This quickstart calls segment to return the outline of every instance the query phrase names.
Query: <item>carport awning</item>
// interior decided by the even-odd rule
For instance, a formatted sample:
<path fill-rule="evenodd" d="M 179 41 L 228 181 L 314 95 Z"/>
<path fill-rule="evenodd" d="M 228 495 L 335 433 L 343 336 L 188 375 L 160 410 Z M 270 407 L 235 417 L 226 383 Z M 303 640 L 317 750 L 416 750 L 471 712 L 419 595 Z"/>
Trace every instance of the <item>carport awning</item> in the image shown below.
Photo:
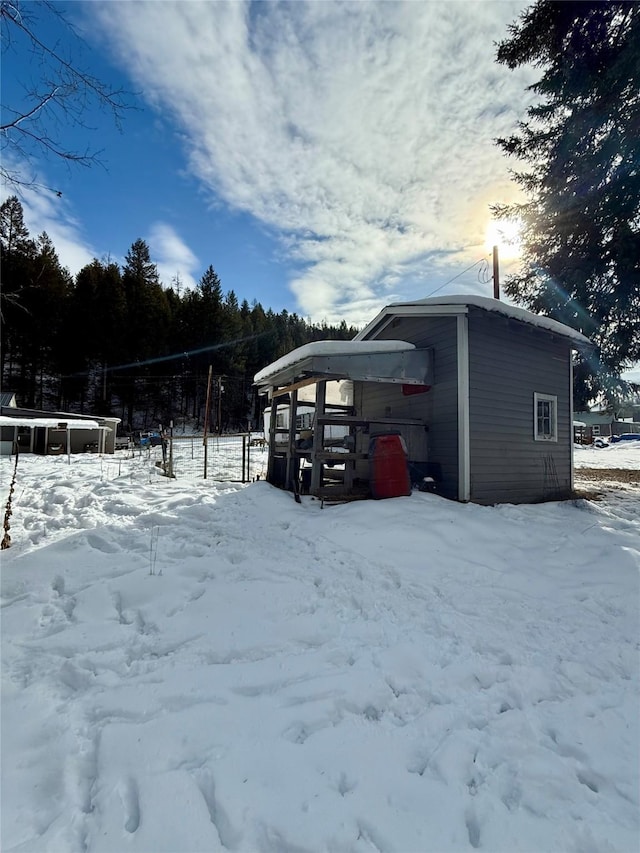
<path fill-rule="evenodd" d="M 414 385 L 432 385 L 432 352 L 428 349 L 417 349 L 414 345 L 404 341 L 321 341 L 304 345 L 271 364 L 255 375 L 254 383 L 264 391 L 270 388 L 279 388 L 307 380 L 317 379 L 362 381 Z"/>

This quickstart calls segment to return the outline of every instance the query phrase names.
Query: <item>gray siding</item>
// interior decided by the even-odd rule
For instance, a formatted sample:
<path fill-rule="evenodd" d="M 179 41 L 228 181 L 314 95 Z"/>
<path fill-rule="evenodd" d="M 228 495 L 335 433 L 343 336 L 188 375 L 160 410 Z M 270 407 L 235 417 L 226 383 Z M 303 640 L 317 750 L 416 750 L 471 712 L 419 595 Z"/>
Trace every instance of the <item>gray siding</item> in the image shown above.
<path fill-rule="evenodd" d="M 434 384 L 430 392 L 423 395 L 402 398 L 407 417 L 417 417 L 425 419 L 429 425 L 428 440 L 428 457 L 430 462 L 439 465 L 441 473 L 440 493 L 447 497 L 458 498 L 458 439 L 457 362 L 457 337 L 455 317 L 398 317 L 375 338 L 385 340 L 394 339 L 407 341 L 419 347 L 431 347 L 434 353 Z M 399 405 L 397 399 L 391 399 L 387 405 Z"/>
<path fill-rule="evenodd" d="M 540 329 L 471 307 L 469 311 L 470 429 L 470 468 L 471 500 L 478 503 L 512 502 L 519 503 L 566 497 L 570 494 L 572 430 L 570 420 L 570 347 L 568 342 Z M 534 441 L 534 392 L 558 396 L 558 442 Z"/>

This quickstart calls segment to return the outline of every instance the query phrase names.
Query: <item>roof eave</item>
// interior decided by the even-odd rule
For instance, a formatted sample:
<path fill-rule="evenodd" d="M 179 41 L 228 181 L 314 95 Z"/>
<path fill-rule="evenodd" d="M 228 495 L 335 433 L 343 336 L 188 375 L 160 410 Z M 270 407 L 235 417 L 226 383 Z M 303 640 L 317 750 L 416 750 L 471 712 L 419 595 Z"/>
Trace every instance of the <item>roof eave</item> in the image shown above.
<path fill-rule="evenodd" d="M 429 305 L 416 303 L 397 303 L 385 307 L 353 340 L 370 340 L 372 335 L 381 333 L 393 319 L 401 317 L 431 316 L 436 317 L 465 315 L 469 313 L 469 307 L 474 307 L 472 303 L 468 304 L 462 303 Z M 520 322 L 533 328 L 538 328 L 547 333 L 561 337 L 570 342 L 571 348 L 584 354 L 591 354 L 597 347 L 585 336 L 565 325 L 567 332 L 563 331 L 561 322 L 554 321 L 560 328 L 548 328 L 522 317 L 512 317 L 516 322 Z M 487 311 L 485 307 L 475 306 L 478 310 Z M 504 316 L 510 317 L 505 311 Z"/>
<path fill-rule="evenodd" d="M 359 341 L 368 340 L 374 331 L 380 331 L 392 320 L 397 317 L 426 316 L 452 316 L 468 314 L 468 306 L 460 304 L 448 305 L 425 305 L 406 303 L 400 303 L 386 307 L 362 330 L 355 336 L 354 340 Z"/>

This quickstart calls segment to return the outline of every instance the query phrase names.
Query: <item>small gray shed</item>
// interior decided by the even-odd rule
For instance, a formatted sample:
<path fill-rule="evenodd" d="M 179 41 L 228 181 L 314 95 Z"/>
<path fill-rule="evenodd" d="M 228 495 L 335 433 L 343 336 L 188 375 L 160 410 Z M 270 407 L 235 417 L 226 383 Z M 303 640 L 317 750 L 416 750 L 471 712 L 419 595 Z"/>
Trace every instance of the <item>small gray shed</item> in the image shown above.
<path fill-rule="evenodd" d="M 344 481 L 340 488 L 346 495 L 366 487 L 368 474 L 367 451 L 370 434 L 390 429 L 401 433 L 406 442 L 412 479 L 417 485 L 428 475 L 435 479 L 438 492 L 448 498 L 485 504 L 501 502 L 520 503 L 567 498 L 573 491 L 572 380 L 572 350 L 592 348 L 588 339 L 568 326 L 494 299 L 464 295 L 389 305 L 351 342 L 345 342 L 330 371 L 319 361 L 309 361 L 300 348 L 256 375 L 256 385 L 277 404 L 288 406 L 290 414 L 284 428 L 271 418 L 269 479 L 295 491 L 301 457 L 313 468 L 309 491 L 320 496 L 331 486 L 332 473 L 324 469 L 344 455 Z M 302 392 L 306 394 L 303 404 L 315 411 L 312 447 L 301 448 L 298 409 Z M 376 361 L 367 371 L 356 366 L 357 347 L 365 344 L 378 349 Z M 342 448 L 328 446 L 326 427 L 343 426 Z M 327 412 L 327 386 L 341 387 L 341 400 Z M 399 352 L 413 355 L 400 371 L 395 363 Z M 285 441 L 279 440 L 278 431 L 286 433 Z"/>

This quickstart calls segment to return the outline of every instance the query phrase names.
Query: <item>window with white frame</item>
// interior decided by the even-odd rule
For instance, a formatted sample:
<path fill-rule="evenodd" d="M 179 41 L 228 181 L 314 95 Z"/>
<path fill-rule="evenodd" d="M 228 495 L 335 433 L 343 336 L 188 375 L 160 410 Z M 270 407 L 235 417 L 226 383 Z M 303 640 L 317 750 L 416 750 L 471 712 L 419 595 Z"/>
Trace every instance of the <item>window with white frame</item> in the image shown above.
<path fill-rule="evenodd" d="M 592 426 L 592 435 L 595 436 L 600 436 L 600 425 L 596 424 Z"/>
<path fill-rule="evenodd" d="M 537 441 L 557 441 L 557 396 L 539 393 L 534 393 L 534 439 Z"/>
<path fill-rule="evenodd" d="M 313 425 L 313 412 L 304 412 L 297 415 L 296 418 L 296 426 L 297 430 L 305 430 L 312 429 Z"/>

